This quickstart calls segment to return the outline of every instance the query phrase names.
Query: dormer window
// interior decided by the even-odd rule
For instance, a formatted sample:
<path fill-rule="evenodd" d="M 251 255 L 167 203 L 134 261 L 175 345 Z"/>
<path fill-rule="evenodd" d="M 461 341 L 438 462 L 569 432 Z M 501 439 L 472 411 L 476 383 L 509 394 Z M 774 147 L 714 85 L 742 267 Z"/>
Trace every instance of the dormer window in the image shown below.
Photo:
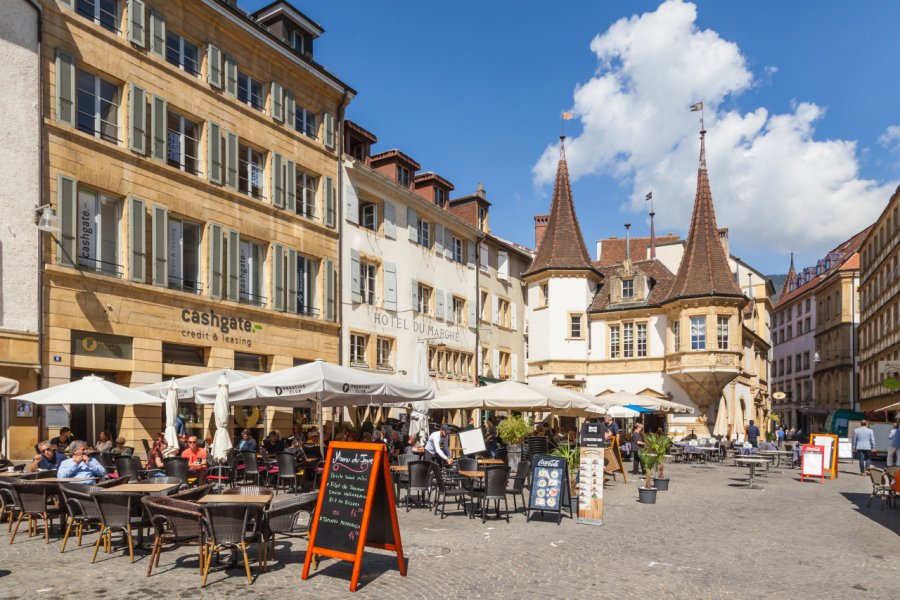
<path fill-rule="evenodd" d="M 410 170 L 405 167 L 398 165 L 397 168 L 397 181 L 400 185 L 408 188 L 410 184 L 411 177 Z"/>
<path fill-rule="evenodd" d="M 296 30 L 290 30 L 290 38 L 289 42 L 292 48 L 301 54 L 308 56 L 312 56 L 312 39 L 310 35 L 304 32 Z"/>
<path fill-rule="evenodd" d="M 438 207 L 443 208 L 446 202 L 446 190 L 436 187 L 434 189 L 434 202 Z"/>
<path fill-rule="evenodd" d="M 634 298 L 634 279 L 622 279 L 622 296 L 623 300 L 629 300 Z"/>
<path fill-rule="evenodd" d="M 481 231 L 485 229 L 485 225 L 487 214 L 486 207 L 478 207 L 478 227 Z"/>

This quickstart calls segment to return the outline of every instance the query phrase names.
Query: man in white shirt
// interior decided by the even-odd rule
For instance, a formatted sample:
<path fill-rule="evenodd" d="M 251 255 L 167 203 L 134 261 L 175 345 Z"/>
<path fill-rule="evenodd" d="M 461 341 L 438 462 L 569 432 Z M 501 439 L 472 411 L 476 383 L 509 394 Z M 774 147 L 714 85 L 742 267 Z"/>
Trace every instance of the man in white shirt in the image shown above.
<path fill-rule="evenodd" d="M 454 462 L 450 457 L 449 444 L 449 435 L 451 430 L 449 425 L 443 424 L 440 429 L 429 435 L 425 448 L 425 456 L 427 460 L 435 461 L 438 458 L 449 466 Z"/>

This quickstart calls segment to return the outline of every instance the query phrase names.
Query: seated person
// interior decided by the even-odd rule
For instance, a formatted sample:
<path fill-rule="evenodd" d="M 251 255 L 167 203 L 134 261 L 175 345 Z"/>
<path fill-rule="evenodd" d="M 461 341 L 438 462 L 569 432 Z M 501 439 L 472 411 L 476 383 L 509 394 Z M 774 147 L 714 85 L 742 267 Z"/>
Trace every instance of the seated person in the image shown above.
<path fill-rule="evenodd" d="M 101 430 L 98 435 L 98 439 L 94 445 L 94 449 L 99 452 L 108 452 L 113 448 L 113 443 L 110 436 L 108 432 Z"/>
<path fill-rule="evenodd" d="M 200 485 L 206 484 L 207 458 L 207 450 L 199 447 L 197 436 L 191 435 L 188 439 L 188 448 L 182 452 L 181 457 L 188 459 L 189 472 L 192 476 L 196 476 Z"/>
<path fill-rule="evenodd" d="M 61 428 L 58 436 L 53 438 L 49 441 L 50 445 L 60 452 L 65 452 L 74 435 L 68 427 Z"/>
<path fill-rule="evenodd" d="M 285 449 L 285 452 L 289 452 L 295 455 L 296 459 L 298 463 L 305 461 L 306 455 L 303 449 L 303 442 L 299 438 L 295 438 L 292 442 L 290 446 Z"/>
<path fill-rule="evenodd" d="M 107 470 L 98 460 L 89 456 L 89 450 L 86 442 L 76 440 L 71 443 L 72 458 L 65 460 L 59 467 L 57 471 L 57 476 L 61 478 L 77 478 L 83 480 L 78 483 L 93 483 L 107 475 Z"/>
<path fill-rule="evenodd" d="M 403 442 L 399 432 L 396 429 L 391 431 L 387 444 L 388 446 L 388 450 L 392 459 L 395 459 L 401 455 L 405 450 L 406 445 Z"/>
<path fill-rule="evenodd" d="M 165 452 L 168 448 L 168 443 L 164 435 L 160 432 L 149 453 L 147 462 L 145 467 L 147 470 L 156 469 L 164 469 L 164 463 L 163 459 L 166 455 Z"/>
<path fill-rule="evenodd" d="M 251 451 L 255 452 L 257 449 L 257 441 L 251 436 L 251 432 L 247 429 L 241 431 L 241 437 L 235 447 L 239 451 Z"/>
<path fill-rule="evenodd" d="M 38 444 L 39 453 L 34 457 L 33 461 L 28 467 L 28 472 L 35 472 L 39 470 L 56 470 L 66 459 L 65 454 L 54 449 L 49 441 L 43 441 Z"/>
<path fill-rule="evenodd" d="M 278 452 L 284 451 L 285 447 L 284 442 L 279 439 L 279 432 L 276 430 L 272 430 L 263 445 L 266 454 L 275 454 Z"/>
<path fill-rule="evenodd" d="M 126 442 L 126 437 L 120 436 L 115 439 L 116 444 L 110 451 L 112 454 L 129 456 L 133 454 L 133 449 L 125 446 Z"/>

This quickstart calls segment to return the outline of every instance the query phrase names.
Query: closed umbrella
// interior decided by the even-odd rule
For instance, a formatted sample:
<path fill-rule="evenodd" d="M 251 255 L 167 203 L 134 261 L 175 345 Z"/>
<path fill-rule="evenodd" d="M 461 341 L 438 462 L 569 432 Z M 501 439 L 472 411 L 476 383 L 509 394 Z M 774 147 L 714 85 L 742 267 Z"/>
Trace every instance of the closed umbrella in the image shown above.
<path fill-rule="evenodd" d="M 209 388 L 215 388 L 223 375 L 232 383 L 251 378 L 256 376 L 242 373 L 229 368 L 224 368 L 173 379 L 177 385 L 177 397 L 179 401 L 193 401 L 196 391 Z M 148 394 L 162 398 L 167 397 L 170 380 L 142 386 L 135 388 Z"/>
<path fill-rule="evenodd" d="M 720 436 L 725 437 L 728 435 L 727 411 L 725 397 L 720 397 L 720 400 L 713 432 L 714 437 Z"/>
<path fill-rule="evenodd" d="M 166 422 L 164 434 L 169 447 L 178 448 L 178 443 L 177 434 L 175 426 L 178 408 L 178 387 L 174 380 L 169 382 L 167 390 L 165 403 L 166 415 Z"/>
<path fill-rule="evenodd" d="M 428 434 L 428 401 L 418 401 L 412 403 L 408 436 L 413 437 L 418 445 L 425 445 Z M 427 359 L 427 349 L 424 343 L 417 343 L 416 350 L 416 368 L 415 383 L 426 388 L 429 384 L 429 375 Z"/>
<path fill-rule="evenodd" d="M 734 440 L 738 440 L 744 432 L 744 418 L 740 400 L 734 400 L 734 416 L 732 422 L 732 432 Z"/>
<path fill-rule="evenodd" d="M 228 430 L 229 408 L 229 383 L 228 378 L 223 375 L 218 382 L 218 387 L 214 403 L 214 418 L 216 426 L 213 442 L 213 457 L 216 461 L 223 462 L 227 459 L 228 452 L 232 447 L 231 439 Z"/>

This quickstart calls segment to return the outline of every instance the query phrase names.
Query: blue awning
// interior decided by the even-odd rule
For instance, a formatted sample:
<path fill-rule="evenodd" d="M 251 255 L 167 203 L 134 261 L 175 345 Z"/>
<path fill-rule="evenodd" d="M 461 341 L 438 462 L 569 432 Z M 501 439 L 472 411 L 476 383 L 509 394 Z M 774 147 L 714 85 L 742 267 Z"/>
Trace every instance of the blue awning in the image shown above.
<path fill-rule="evenodd" d="M 640 413 L 651 413 L 656 412 L 652 409 L 650 409 L 645 407 L 634 405 L 625 405 L 625 407 Z"/>

